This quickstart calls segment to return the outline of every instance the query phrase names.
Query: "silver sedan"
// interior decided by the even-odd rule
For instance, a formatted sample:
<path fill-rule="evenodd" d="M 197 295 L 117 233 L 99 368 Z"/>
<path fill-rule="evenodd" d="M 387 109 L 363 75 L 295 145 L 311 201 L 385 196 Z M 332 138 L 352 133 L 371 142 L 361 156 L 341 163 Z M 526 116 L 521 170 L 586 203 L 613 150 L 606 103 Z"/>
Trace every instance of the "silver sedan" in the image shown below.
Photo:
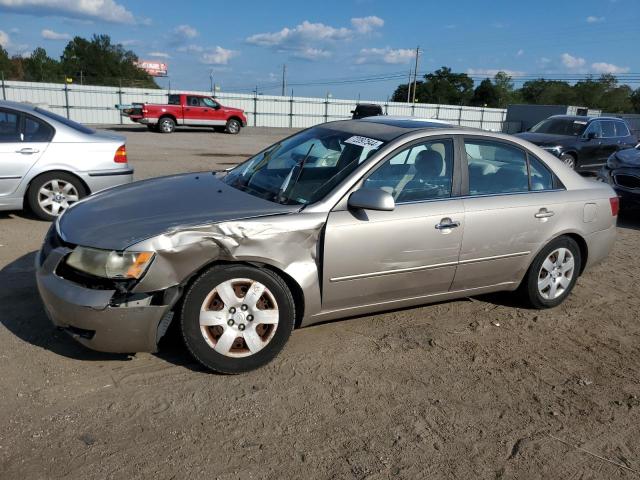
<path fill-rule="evenodd" d="M 530 308 L 553 308 L 566 299 L 583 271 L 605 258 L 614 244 L 618 199 L 609 185 L 584 179 L 541 148 L 511 136 L 456 127 L 442 123 L 380 116 L 365 119 L 333 122 L 310 128 L 271 146 L 228 172 L 209 172 L 152 179 L 105 191 L 70 208 L 50 230 L 38 258 L 37 284 L 52 322 L 88 347 L 113 352 L 154 351 L 171 322 L 178 322 L 187 347 L 198 361 L 217 372 L 240 373 L 266 364 L 280 352 L 294 328 L 333 319 L 499 291 L 516 291 Z"/>
<path fill-rule="evenodd" d="M 128 166 L 124 137 L 101 133 L 39 107 L 14 102 L 0 101 L 0 210 L 18 210 L 28 206 L 40 219 L 52 220 L 61 214 L 72 204 L 92 193 L 133 180 L 133 170 Z"/>

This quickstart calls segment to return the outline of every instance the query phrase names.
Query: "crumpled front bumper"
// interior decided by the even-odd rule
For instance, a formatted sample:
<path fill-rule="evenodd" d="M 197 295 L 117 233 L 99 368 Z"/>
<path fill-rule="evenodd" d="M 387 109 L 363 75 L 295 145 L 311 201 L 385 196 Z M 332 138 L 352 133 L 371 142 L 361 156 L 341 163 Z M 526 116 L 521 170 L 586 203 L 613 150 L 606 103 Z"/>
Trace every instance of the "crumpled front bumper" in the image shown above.
<path fill-rule="evenodd" d="M 64 330 L 82 344 L 94 350 L 117 353 L 152 352 L 157 351 L 157 343 L 168 327 L 171 320 L 171 305 L 151 305 L 151 297 L 138 296 L 119 304 L 114 302 L 115 290 L 109 290 L 88 288 L 66 279 L 56 274 L 56 270 L 61 261 L 71 250 L 65 247 L 58 247 L 48 253 L 45 259 L 39 258 L 43 253 L 38 254 L 36 260 L 36 277 L 38 289 L 48 315 L 54 325 Z"/>

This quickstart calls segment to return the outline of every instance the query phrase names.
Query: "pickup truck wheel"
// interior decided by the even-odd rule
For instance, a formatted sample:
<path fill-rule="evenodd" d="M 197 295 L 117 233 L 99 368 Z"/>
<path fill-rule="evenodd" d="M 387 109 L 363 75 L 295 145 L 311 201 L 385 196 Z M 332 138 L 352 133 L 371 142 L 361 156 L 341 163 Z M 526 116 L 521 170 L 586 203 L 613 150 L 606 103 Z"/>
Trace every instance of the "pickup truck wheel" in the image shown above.
<path fill-rule="evenodd" d="M 172 133 L 175 129 L 175 123 L 173 119 L 169 117 L 164 117 L 159 120 L 158 125 L 158 131 L 162 133 Z"/>
<path fill-rule="evenodd" d="M 225 131 L 230 134 L 237 134 L 240 132 L 241 126 L 240 122 L 236 119 L 229 119 L 226 124 Z"/>
<path fill-rule="evenodd" d="M 293 329 L 295 314 L 295 305 L 292 295 L 285 282 L 276 274 L 268 270 L 242 265 L 217 265 L 202 274 L 186 292 L 181 313 L 181 329 L 185 343 L 194 358 L 207 368 L 220 373 L 237 374 L 261 367 L 273 360 L 285 345 Z"/>

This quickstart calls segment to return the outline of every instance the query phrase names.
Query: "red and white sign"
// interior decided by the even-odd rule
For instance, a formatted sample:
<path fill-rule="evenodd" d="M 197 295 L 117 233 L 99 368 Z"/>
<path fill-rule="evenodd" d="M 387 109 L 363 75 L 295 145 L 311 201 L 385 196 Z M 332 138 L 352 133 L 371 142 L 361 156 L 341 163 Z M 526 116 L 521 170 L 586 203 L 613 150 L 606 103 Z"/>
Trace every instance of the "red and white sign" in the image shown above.
<path fill-rule="evenodd" d="M 149 60 L 141 60 L 135 63 L 139 68 L 145 70 L 149 75 L 157 77 L 163 77 L 168 75 L 168 67 L 167 63 L 165 63 Z"/>

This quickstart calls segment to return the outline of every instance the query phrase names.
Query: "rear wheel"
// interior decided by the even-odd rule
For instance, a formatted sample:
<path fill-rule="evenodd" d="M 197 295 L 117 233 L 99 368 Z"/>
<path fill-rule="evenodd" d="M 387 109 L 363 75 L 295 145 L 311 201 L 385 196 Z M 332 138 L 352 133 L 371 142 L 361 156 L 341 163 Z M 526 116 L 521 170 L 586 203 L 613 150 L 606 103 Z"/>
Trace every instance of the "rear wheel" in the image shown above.
<path fill-rule="evenodd" d="M 541 250 L 530 267 L 521 287 L 521 291 L 526 301 L 534 308 L 541 309 L 555 307 L 564 301 L 574 287 L 580 272 L 582 259 L 579 246 L 574 240 L 568 237 L 561 237 L 549 243 L 549 244 Z"/>
<path fill-rule="evenodd" d="M 573 155 L 569 153 L 565 153 L 560 156 L 560 160 L 566 165 L 570 168 L 575 170 L 576 166 L 576 157 Z"/>
<path fill-rule="evenodd" d="M 222 373 L 237 374 L 261 367 L 273 360 L 286 344 L 294 325 L 295 307 L 291 293 L 282 279 L 270 271 L 242 265 L 214 266 L 197 279 L 185 294 L 181 318 L 181 328 L 186 345 L 196 360 L 209 369 Z"/>
<path fill-rule="evenodd" d="M 82 183 L 79 179 L 72 175 L 64 172 L 51 172 L 35 178 L 32 182 L 27 193 L 28 204 L 32 211 L 38 218 L 49 221 L 53 220 L 63 213 L 67 208 L 87 195 L 87 191 Z"/>
<path fill-rule="evenodd" d="M 175 122 L 172 118 L 168 117 L 164 117 L 159 120 L 159 121 L 157 125 L 158 131 L 161 133 L 171 133 L 175 130 L 175 126 L 176 126 Z"/>
<path fill-rule="evenodd" d="M 239 133 L 241 128 L 241 124 L 239 120 L 233 118 L 228 120 L 226 124 L 225 131 L 230 134 L 237 134 Z"/>

